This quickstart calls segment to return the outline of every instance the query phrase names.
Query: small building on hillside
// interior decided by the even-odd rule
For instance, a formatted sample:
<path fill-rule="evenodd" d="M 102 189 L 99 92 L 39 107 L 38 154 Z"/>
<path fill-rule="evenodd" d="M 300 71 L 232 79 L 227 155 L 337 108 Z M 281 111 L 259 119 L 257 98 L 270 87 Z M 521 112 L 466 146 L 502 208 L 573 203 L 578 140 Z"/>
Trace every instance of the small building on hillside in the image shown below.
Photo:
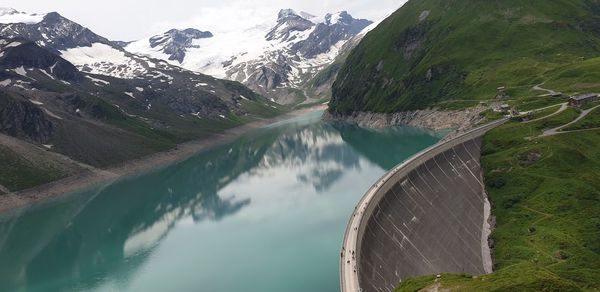
<path fill-rule="evenodd" d="M 599 94 L 597 93 L 589 93 L 585 94 L 581 94 L 572 96 L 569 99 L 569 105 L 574 106 L 580 106 L 587 103 L 597 101 L 599 100 Z"/>

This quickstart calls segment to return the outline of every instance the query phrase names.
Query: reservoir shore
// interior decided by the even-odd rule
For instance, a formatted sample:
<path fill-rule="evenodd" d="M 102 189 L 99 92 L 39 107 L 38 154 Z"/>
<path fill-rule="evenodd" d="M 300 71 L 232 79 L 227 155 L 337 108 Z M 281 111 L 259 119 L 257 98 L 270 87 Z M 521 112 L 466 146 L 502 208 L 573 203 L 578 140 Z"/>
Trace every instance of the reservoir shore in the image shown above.
<path fill-rule="evenodd" d="M 0 195 L 0 212 L 5 212 L 37 202 L 59 197 L 98 185 L 111 183 L 125 176 L 131 176 L 146 171 L 167 166 L 176 162 L 185 160 L 202 151 L 231 142 L 252 130 L 274 123 L 296 117 L 307 113 L 326 109 L 327 105 L 318 105 L 313 107 L 297 110 L 269 119 L 258 120 L 253 122 L 229 129 L 205 138 L 180 144 L 176 148 L 166 151 L 160 152 L 138 159 L 104 169 L 94 169 L 86 170 L 76 175 L 26 190 Z"/>

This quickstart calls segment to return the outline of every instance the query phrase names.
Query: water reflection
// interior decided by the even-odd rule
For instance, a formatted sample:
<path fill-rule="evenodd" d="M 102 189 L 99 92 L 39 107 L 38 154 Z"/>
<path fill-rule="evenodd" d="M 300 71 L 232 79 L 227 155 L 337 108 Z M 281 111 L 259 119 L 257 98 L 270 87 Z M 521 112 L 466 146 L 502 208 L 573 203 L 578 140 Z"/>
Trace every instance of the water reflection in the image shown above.
<path fill-rule="evenodd" d="M 87 290 L 99 288 L 109 282 L 115 282 L 119 290 L 128 290 L 128 282 L 149 259 L 165 237 L 179 224 L 197 224 L 201 222 L 219 222 L 252 206 L 260 198 L 261 188 L 281 190 L 310 187 L 315 194 L 326 194 L 348 171 L 355 170 L 360 171 L 366 161 L 384 168 L 389 168 L 409 155 L 434 142 L 437 138 L 421 133 L 400 133 L 396 130 L 374 131 L 349 126 L 333 125 L 305 121 L 272 127 L 244 137 L 233 143 L 201 154 L 193 158 L 161 170 L 128 179 L 88 192 L 81 193 L 59 201 L 29 208 L 0 217 L 0 291 L 9 291 L 17 289 L 32 291 Z M 238 181 L 253 181 L 260 187 L 246 188 Z M 298 187 L 286 180 L 284 184 L 274 177 L 293 178 Z M 400 136 L 409 138 L 398 146 L 396 139 Z M 373 147 L 373 141 L 381 141 L 384 145 Z M 412 142 L 411 138 L 418 137 L 418 141 Z"/>

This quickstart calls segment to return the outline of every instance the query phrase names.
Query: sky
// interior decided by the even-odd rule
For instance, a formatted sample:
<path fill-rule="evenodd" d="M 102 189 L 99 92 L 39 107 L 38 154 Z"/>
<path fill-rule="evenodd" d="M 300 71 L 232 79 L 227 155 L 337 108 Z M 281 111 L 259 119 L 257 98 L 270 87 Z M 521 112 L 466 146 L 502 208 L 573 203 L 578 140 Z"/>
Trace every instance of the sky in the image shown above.
<path fill-rule="evenodd" d="M 172 28 L 186 28 L 191 27 L 216 33 L 243 29 L 261 23 L 270 18 L 275 20 L 278 11 L 283 8 L 291 8 L 295 10 L 308 12 L 314 15 L 321 16 L 328 12 L 347 11 L 356 18 L 364 18 L 376 21 L 388 15 L 398 9 L 407 0 L 260 0 L 256 1 L 232 0 L 146 0 L 142 1 L 124 0 L 98 0 L 94 1 L 70 0 L 0 0 L 0 7 L 9 7 L 22 11 L 32 13 L 44 13 L 54 11 L 89 28 L 96 33 L 113 40 L 130 41 L 161 33 Z"/>

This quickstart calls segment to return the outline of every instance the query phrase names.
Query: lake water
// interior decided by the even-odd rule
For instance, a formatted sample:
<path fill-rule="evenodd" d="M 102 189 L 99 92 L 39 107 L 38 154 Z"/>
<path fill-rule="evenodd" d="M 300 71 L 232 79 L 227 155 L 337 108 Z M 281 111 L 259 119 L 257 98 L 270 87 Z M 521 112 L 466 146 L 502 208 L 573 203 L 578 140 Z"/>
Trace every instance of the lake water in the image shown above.
<path fill-rule="evenodd" d="M 320 113 L 316 112 L 254 131 L 232 143 L 203 152 L 185 161 L 160 169 L 56 200 L 0 215 L 0 291 L 113 291 L 300 292 L 339 291 L 338 259 L 345 226 L 357 202 L 370 186 L 390 168 L 439 140 L 439 135 L 430 131 L 406 127 L 370 130 L 348 125 L 329 124 L 319 121 Z"/>

